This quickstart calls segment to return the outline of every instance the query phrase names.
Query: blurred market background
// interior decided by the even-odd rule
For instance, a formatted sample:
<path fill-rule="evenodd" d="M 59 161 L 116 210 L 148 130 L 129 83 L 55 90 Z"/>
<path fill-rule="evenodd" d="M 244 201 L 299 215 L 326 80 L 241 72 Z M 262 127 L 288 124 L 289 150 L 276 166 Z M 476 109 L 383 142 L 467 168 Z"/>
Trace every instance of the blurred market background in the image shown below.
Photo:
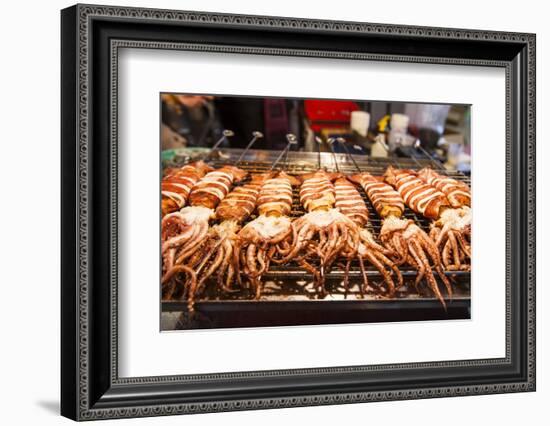
<path fill-rule="evenodd" d="M 222 141 L 220 148 L 245 148 L 255 131 L 261 132 L 264 136 L 255 143 L 254 149 L 281 150 L 287 143 L 286 134 L 291 133 L 298 136 L 298 150 L 304 151 L 329 150 L 325 142 L 319 147 L 316 141 L 326 141 L 333 137 L 342 137 L 355 146 L 357 153 L 374 157 L 400 157 L 423 158 L 429 157 L 448 168 L 470 174 L 470 106 L 464 105 L 370 101 L 222 96 L 168 94 L 164 92 L 161 96 L 161 137 L 162 159 L 168 161 L 177 156 L 208 150 L 221 139 L 224 129 L 232 130 L 233 136 Z"/>

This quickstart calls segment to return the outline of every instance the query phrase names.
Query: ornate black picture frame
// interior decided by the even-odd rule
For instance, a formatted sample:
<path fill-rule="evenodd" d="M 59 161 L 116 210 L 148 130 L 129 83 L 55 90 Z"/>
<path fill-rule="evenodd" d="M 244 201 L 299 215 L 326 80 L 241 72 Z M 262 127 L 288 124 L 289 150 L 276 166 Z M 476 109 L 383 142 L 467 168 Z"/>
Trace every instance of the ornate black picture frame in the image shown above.
<path fill-rule="evenodd" d="M 314 20 L 85 5 L 76 5 L 61 12 L 62 44 L 62 268 L 61 301 L 62 309 L 61 414 L 76 420 L 146 416 L 437 397 L 527 391 L 535 391 L 535 35 L 531 34 Z M 506 136 L 506 354 L 505 358 L 422 363 L 305 369 L 137 378 L 119 378 L 117 361 L 117 131 L 117 52 L 120 47 L 188 50 L 349 59 L 500 67 L 506 70 Z"/>

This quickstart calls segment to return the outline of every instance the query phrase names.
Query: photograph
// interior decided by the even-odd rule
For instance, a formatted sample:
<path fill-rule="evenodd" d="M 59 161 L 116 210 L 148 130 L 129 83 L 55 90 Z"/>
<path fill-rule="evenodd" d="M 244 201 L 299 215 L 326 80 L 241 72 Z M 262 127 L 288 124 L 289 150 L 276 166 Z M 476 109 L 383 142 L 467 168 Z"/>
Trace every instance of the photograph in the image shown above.
<path fill-rule="evenodd" d="M 470 319 L 472 238 L 471 165 L 470 105 L 364 100 L 284 98 L 205 94 L 160 93 L 160 159 L 163 172 L 159 183 L 160 249 L 162 269 L 160 275 L 161 331 L 219 328 Z"/>
<path fill-rule="evenodd" d="M 536 178 L 536 120 L 537 30 L 509 24 L 483 6 L 484 18 L 455 10 L 429 22 L 419 10 L 401 15 L 394 6 L 382 21 L 353 7 L 341 8 L 349 15 L 325 14 L 305 8 L 299 13 L 269 10 L 222 12 L 128 6 L 77 4 L 61 10 L 60 113 L 60 158 L 36 157 L 46 167 L 60 172 L 60 262 L 51 263 L 60 273 L 60 301 L 44 305 L 60 314 L 60 413 L 77 421 L 279 409 L 283 408 L 385 402 L 372 408 L 401 413 L 402 419 L 425 418 L 425 402 L 409 403 L 403 400 L 438 399 L 439 413 L 472 412 L 451 407 L 470 396 L 535 392 L 537 383 L 536 310 L 536 188 L 544 188 Z M 19 152 L 9 157 L 20 173 L 21 160 L 35 156 Z M 467 405 L 485 407 L 493 399 L 487 396 Z M 418 417 L 400 412 L 418 406 Z"/>

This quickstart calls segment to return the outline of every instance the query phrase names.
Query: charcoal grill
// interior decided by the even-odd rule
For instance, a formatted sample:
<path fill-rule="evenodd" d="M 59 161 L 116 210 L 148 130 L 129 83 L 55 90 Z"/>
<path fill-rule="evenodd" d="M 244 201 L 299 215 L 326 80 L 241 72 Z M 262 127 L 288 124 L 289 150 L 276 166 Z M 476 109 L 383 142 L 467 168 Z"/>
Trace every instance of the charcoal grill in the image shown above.
<path fill-rule="evenodd" d="M 212 279 L 195 305 L 196 314 L 190 319 L 185 301 L 162 301 L 162 314 L 173 318 L 178 313 L 177 321 L 162 321 L 172 329 L 246 327 L 379 322 L 470 318 L 470 272 L 456 271 L 446 273 L 453 283 L 454 294 L 452 299 L 446 299 L 446 310 L 423 283 L 418 294 L 411 286 L 405 286 L 407 290 L 399 291 L 394 299 L 386 299 L 374 294 L 360 294 L 359 285 L 362 281 L 359 265 L 352 263 L 349 273 L 349 289 L 345 291 L 343 285 L 343 269 L 336 267 L 326 275 L 326 288 L 329 294 L 325 299 L 318 299 L 312 284 L 312 275 L 298 267 L 287 265 L 273 265 L 263 277 L 265 285 L 261 300 L 252 300 L 246 290 L 227 294 L 218 291 Z M 357 173 L 357 168 L 347 155 L 338 153 L 290 152 L 285 161 L 277 166 L 290 174 L 298 175 L 316 171 L 320 160 L 322 167 L 329 171 L 336 171 L 336 162 L 340 172 L 351 175 Z M 354 159 L 361 170 L 376 176 L 382 175 L 389 165 L 416 170 L 425 167 L 432 167 L 442 174 L 464 182 L 470 186 L 470 178 L 459 172 L 446 170 L 437 162 L 430 158 L 406 158 L 398 157 L 376 158 L 355 154 Z M 238 165 L 251 173 L 260 173 L 268 171 L 279 152 L 262 150 L 250 150 Z M 367 227 L 376 238 L 379 234 L 382 222 L 363 190 L 357 186 L 369 209 L 369 222 Z M 223 151 L 221 157 L 209 162 L 215 167 L 233 163 L 242 154 L 242 150 L 228 149 Z M 428 232 L 430 221 L 406 207 L 404 215 Z M 299 201 L 298 188 L 293 193 L 292 217 L 302 216 L 305 212 Z M 380 273 L 370 265 L 366 271 L 370 282 L 375 283 L 383 281 Z M 400 267 L 406 284 L 414 280 L 416 270 Z M 176 161 L 168 165 L 174 167 L 181 166 L 192 159 L 180 156 Z M 244 180 L 240 185 L 246 184 L 249 180 Z M 257 216 L 251 216 L 248 221 L 252 220 Z"/>

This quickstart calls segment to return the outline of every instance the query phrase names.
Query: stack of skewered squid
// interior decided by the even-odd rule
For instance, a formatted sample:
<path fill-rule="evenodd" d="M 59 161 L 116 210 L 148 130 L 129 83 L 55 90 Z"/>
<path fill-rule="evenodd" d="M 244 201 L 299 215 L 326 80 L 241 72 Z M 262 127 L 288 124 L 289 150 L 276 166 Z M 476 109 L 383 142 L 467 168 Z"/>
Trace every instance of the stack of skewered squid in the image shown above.
<path fill-rule="evenodd" d="M 418 171 L 388 168 L 382 177 L 363 172 L 348 176 L 341 173 L 330 173 L 321 169 L 311 174 L 292 176 L 283 171 L 274 171 L 248 176 L 246 171 L 227 165 L 215 170 L 200 161 L 172 171 L 162 181 L 162 271 L 163 299 L 186 299 L 190 311 L 208 284 L 216 285 L 220 294 L 241 291 L 257 299 L 263 295 L 263 278 L 273 265 L 290 265 L 301 268 L 312 275 L 315 293 L 321 298 L 327 296 L 326 275 L 336 268 L 343 270 L 343 286 L 347 295 L 349 287 L 349 272 L 351 264 L 358 265 L 362 278 L 359 290 L 361 295 L 368 293 L 384 298 L 396 297 L 397 290 L 405 286 L 400 267 L 404 266 L 417 271 L 413 286 L 418 292 L 422 282 L 445 307 L 445 295 L 452 297 L 452 284 L 446 272 L 470 270 L 471 244 L 470 189 L 464 183 L 439 174 L 428 168 Z M 382 222 L 380 234 L 375 236 L 369 229 L 369 210 L 360 193 L 362 188 Z M 404 215 L 405 206 L 432 221 L 429 234 Z M 306 213 L 299 217 L 292 214 L 294 187 L 299 194 L 299 201 Z M 367 264 L 380 273 L 381 282 L 367 278 Z"/>

